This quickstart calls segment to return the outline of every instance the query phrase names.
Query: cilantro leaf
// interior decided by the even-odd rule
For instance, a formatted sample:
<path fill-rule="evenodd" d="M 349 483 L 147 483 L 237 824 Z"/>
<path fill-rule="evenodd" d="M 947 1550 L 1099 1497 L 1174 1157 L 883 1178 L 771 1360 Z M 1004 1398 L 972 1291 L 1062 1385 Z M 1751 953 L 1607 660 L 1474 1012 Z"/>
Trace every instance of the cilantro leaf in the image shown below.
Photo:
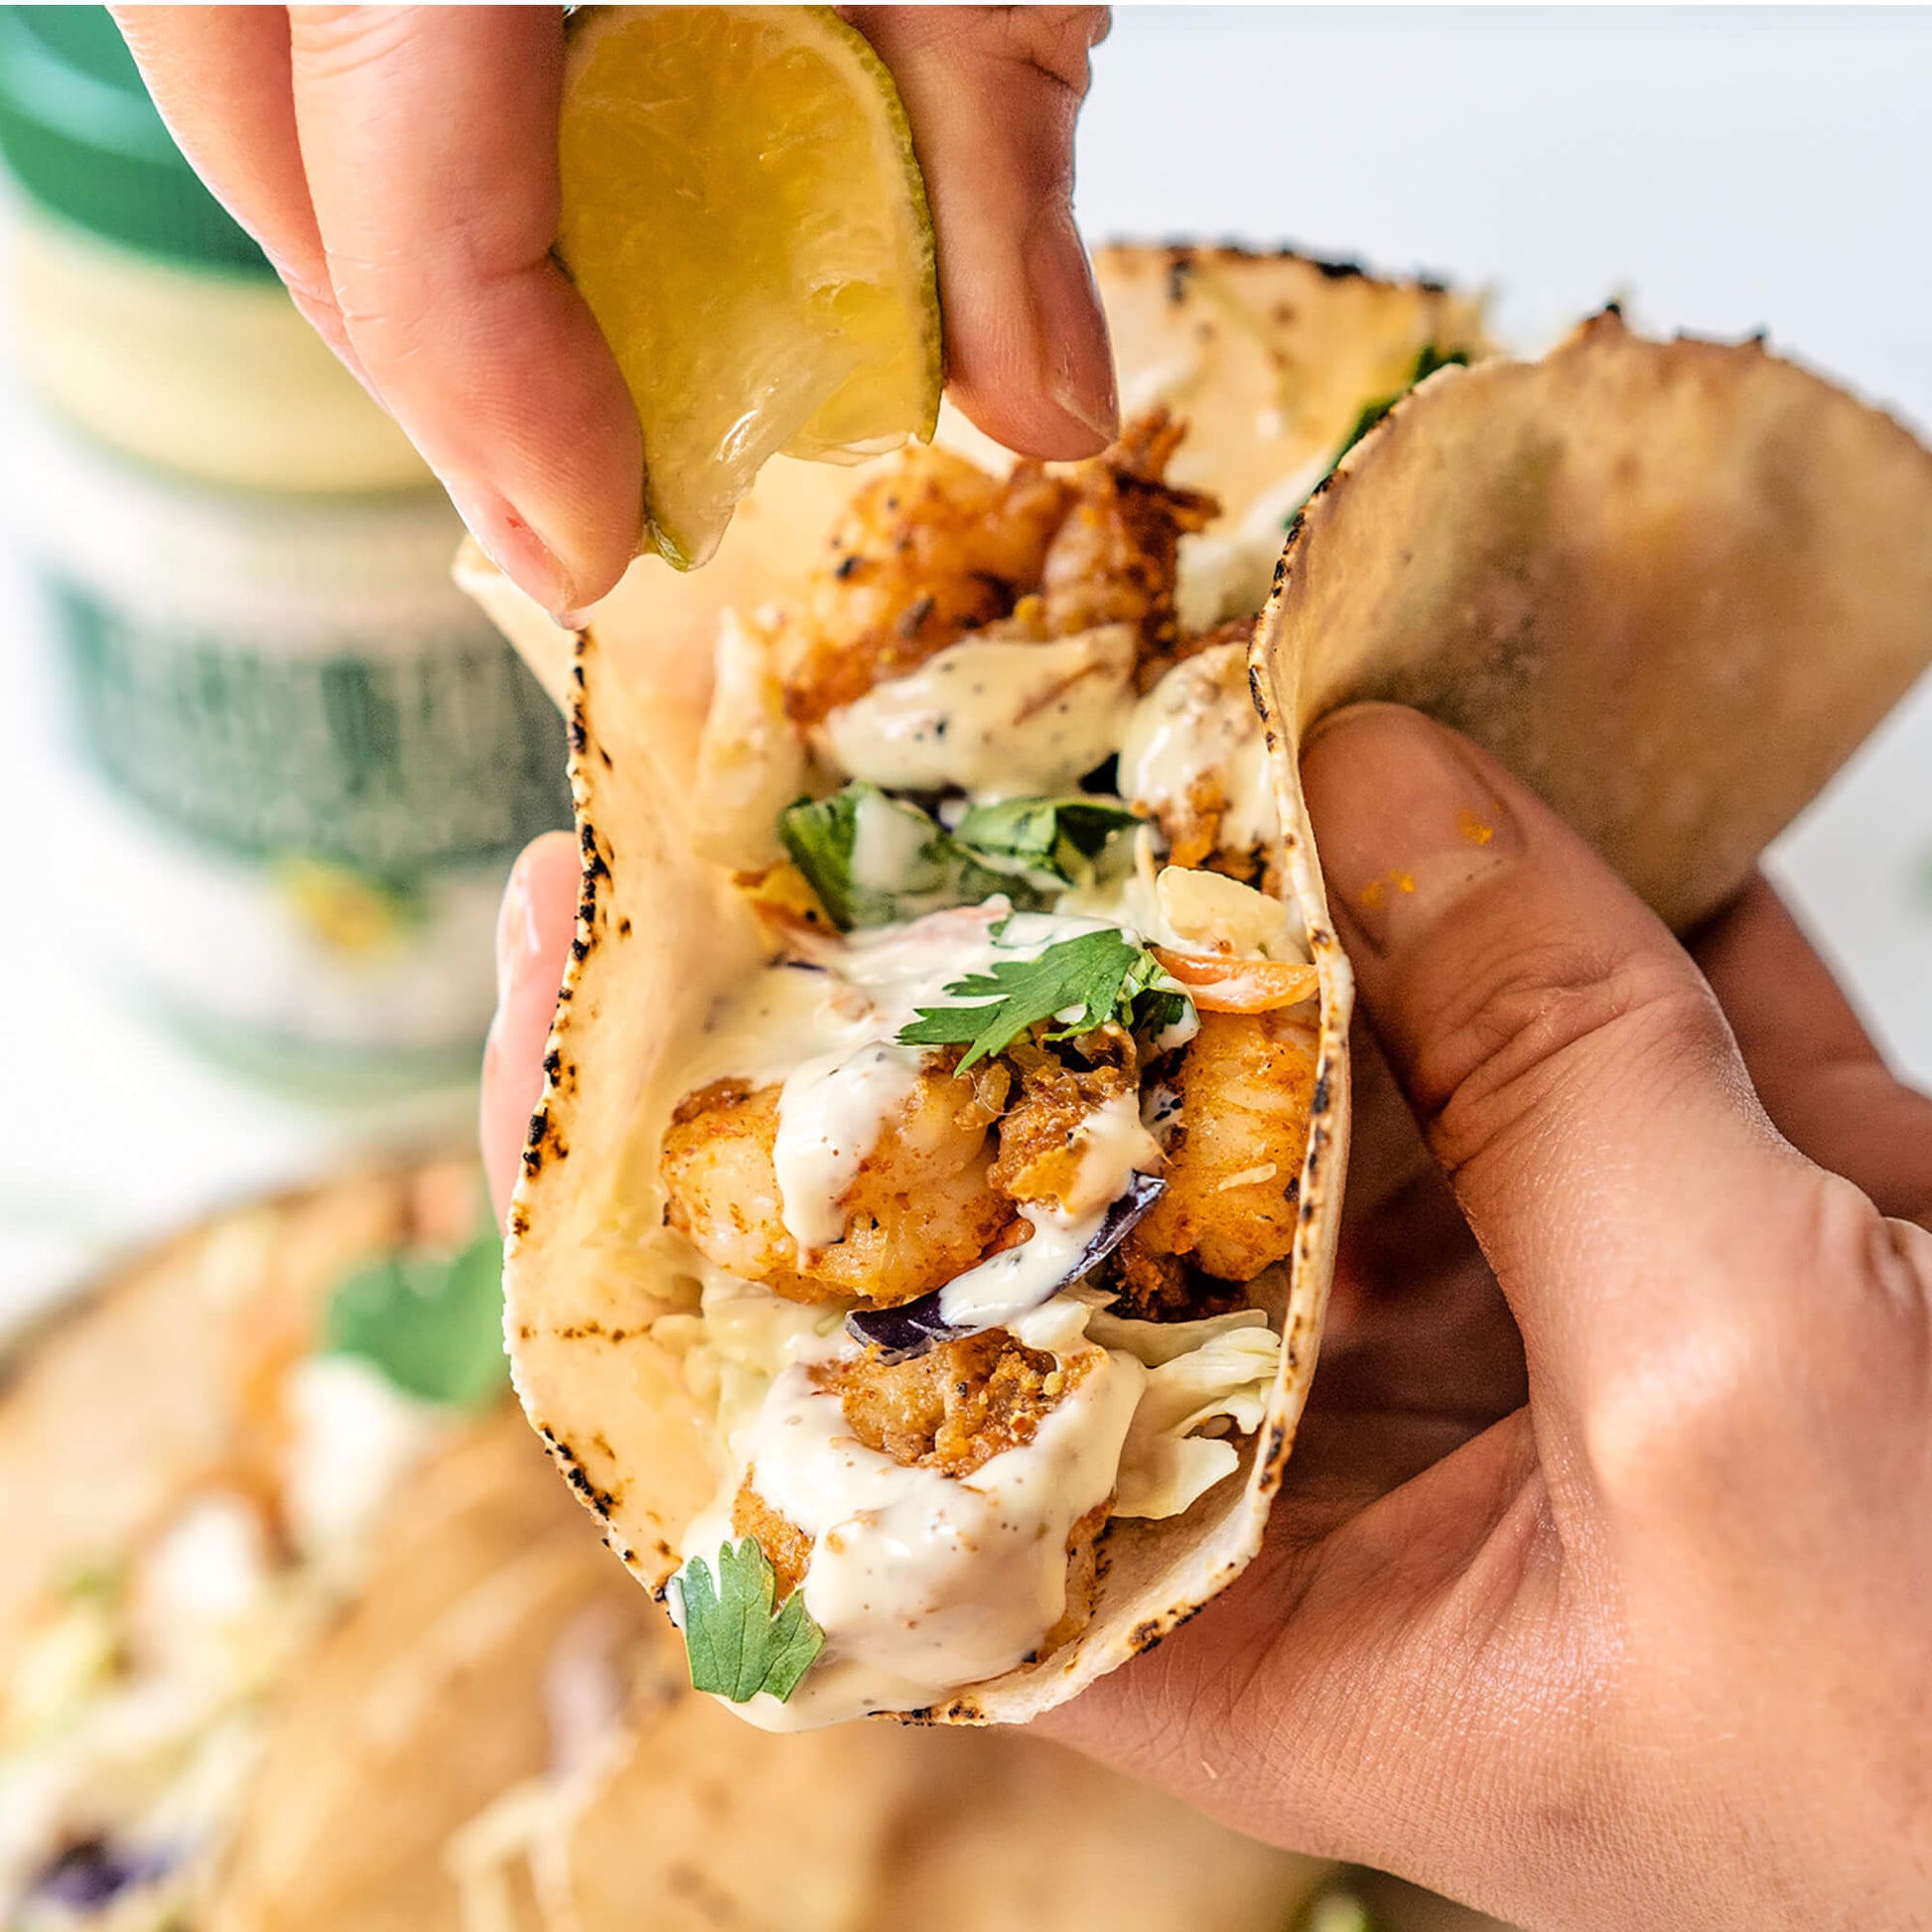
<path fill-rule="evenodd" d="M 1004 894 L 1017 910 L 1044 909 L 1065 888 L 1090 879 L 1114 832 L 1138 821 L 1124 806 L 1099 798 L 1025 799 L 968 808 L 951 834 L 920 807 L 861 779 L 824 799 L 800 799 L 780 814 L 777 830 L 788 854 L 840 929 L 868 928 Z"/>
<path fill-rule="evenodd" d="M 1057 798 L 1022 798 L 969 807 L 953 829 L 953 839 L 995 872 L 1015 867 L 1074 886 L 1092 879 L 1114 835 L 1141 822 L 1126 806 L 1101 797 L 1073 796 Z"/>
<path fill-rule="evenodd" d="M 988 973 L 974 974 L 945 986 L 945 993 L 975 1004 L 916 1009 L 917 1018 L 896 1036 L 899 1044 L 968 1045 L 957 1071 L 964 1072 L 982 1057 L 1002 1051 L 1034 1026 L 1069 1013 L 1073 1018 L 1042 1036 L 1050 1041 L 1067 1038 L 1118 1019 L 1124 1026 L 1162 1031 L 1181 1020 L 1191 1004 L 1153 956 L 1116 929 L 1105 928 L 1050 945 L 1035 957 L 998 961 Z M 1006 929 L 1005 923 L 995 929 L 996 940 Z"/>
<path fill-rule="evenodd" d="M 1468 352 L 1460 348 L 1442 350 L 1433 342 L 1423 346 L 1407 379 L 1398 390 L 1364 405 L 1350 431 L 1337 450 L 1333 461 L 1336 465 L 1411 389 L 1442 368 L 1449 366 L 1467 366 L 1470 359 Z"/>
<path fill-rule="evenodd" d="M 349 1274 L 336 1291 L 326 1317 L 324 1351 L 368 1360 L 399 1390 L 432 1403 L 467 1409 L 483 1408 L 497 1399 L 508 1385 L 502 1329 L 501 1241 L 491 1224 L 452 1258 L 397 1252 Z"/>
<path fill-rule="evenodd" d="M 944 901 L 956 859 L 945 831 L 916 805 L 894 798 L 872 783 L 856 780 L 828 798 L 798 800 L 780 814 L 777 828 L 782 844 L 836 924 L 843 930 L 885 924 Z M 883 851 L 872 862 L 876 868 L 882 858 L 893 865 L 894 877 L 884 881 L 870 875 L 862 862 L 867 832 Z"/>
<path fill-rule="evenodd" d="M 823 1646 L 824 1634 L 807 1613 L 802 1589 L 795 1589 L 773 1614 L 776 1575 L 760 1544 L 749 1535 L 735 1545 L 728 1541 L 719 1549 L 717 1581 L 703 1558 L 690 1558 L 680 1575 L 686 1647 L 692 1687 L 743 1704 L 762 1690 L 786 1702 Z"/>

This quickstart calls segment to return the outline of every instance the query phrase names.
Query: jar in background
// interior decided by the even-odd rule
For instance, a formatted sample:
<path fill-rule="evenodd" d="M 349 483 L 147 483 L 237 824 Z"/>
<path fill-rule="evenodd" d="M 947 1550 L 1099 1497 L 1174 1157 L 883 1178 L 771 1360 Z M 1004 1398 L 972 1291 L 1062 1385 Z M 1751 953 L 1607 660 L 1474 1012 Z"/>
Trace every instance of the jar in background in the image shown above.
<path fill-rule="evenodd" d="M 507 865 L 527 838 L 570 820 L 563 725 L 517 657 L 448 578 L 461 524 L 407 442 L 302 320 L 252 241 L 220 209 L 174 147 L 108 15 L 98 8 L 0 8 L 0 145 L 23 193 L 13 233 L 15 361 L 39 397 L 9 437 L 5 481 L 56 662 L 76 779 L 67 832 L 99 928 L 150 1003 L 223 1059 L 307 1085 L 362 1093 L 471 1074 L 493 1000 L 491 922 Z"/>

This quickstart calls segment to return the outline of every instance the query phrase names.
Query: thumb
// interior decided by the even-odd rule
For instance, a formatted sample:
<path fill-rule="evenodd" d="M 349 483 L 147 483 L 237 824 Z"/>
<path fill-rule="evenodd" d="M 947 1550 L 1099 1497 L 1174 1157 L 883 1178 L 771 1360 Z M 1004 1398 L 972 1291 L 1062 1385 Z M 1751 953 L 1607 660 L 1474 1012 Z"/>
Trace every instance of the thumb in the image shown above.
<path fill-rule="evenodd" d="M 1778 1138 L 1760 1109 L 1716 997 L 1672 935 L 1573 831 L 1474 746 L 1414 712 L 1377 704 L 1339 713 L 1307 746 L 1302 771 L 1337 920 L 1374 1030 L 1522 1327 L 1534 1374 L 1553 1375 L 1574 1399 L 1606 1386 L 1664 1330 L 1720 1352 L 1738 1321 L 1755 1321 L 1772 1283 L 1791 1281 L 1790 1257 L 1812 1244 L 1821 1174 Z"/>
<path fill-rule="evenodd" d="M 893 70 L 910 121 L 937 231 L 950 394 L 981 429 L 1019 453 L 1055 459 L 1092 455 L 1112 440 L 1119 425 L 1111 351 L 1093 275 L 1071 212 L 1074 124 L 1089 81 L 1088 52 L 1107 32 L 1107 10 L 1101 7 L 902 6 L 843 8 Z"/>

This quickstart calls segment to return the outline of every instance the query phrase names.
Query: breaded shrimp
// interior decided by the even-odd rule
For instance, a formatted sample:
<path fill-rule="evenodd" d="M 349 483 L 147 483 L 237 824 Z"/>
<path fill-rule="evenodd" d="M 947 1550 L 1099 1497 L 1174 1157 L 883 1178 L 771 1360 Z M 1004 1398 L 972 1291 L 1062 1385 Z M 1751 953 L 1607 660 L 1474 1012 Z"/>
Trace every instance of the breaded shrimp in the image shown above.
<path fill-rule="evenodd" d="M 1053 1355 L 1027 1348 L 1005 1329 L 992 1329 L 937 1345 L 909 1360 L 887 1364 L 874 1353 L 834 1363 L 816 1372 L 820 1385 L 838 1396 L 854 1436 L 869 1448 L 906 1465 L 930 1466 L 953 1478 L 968 1477 L 1001 1451 L 1031 1442 L 1041 1420 L 1077 1381 L 1093 1357 L 1062 1366 Z"/>
<path fill-rule="evenodd" d="M 1124 1245 L 1123 1273 L 1132 1287 L 1138 1270 L 1148 1290 L 1172 1277 L 1171 1258 L 1187 1258 L 1207 1276 L 1243 1284 L 1291 1253 L 1297 1224 L 1300 1174 L 1309 1139 L 1317 1033 L 1305 1008 L 1252 1014 L 1199 1013 L 1199 1032 L 1183 1050 L 1172 1083 L 1179 1095 L 1179 1126 L 1168 1143 L 1167 1190 Z"/>
<path fill-rule="evenodd" d="M 1245 643 L 1232 638 L 1214 642 L 1197 641 L 1136 706 L 1120 755 L 1121 793 L 1137 811 L 1154 818 L 1167 838 L 1171 863 L 1187 868 L 1209 868 L 1250 883 L 1269 868 L 1278 833 L 1269 756 L 1249 685 Z"/>
<path fill-rule="evenodd" d="M 938 1345 L 915 1359 L 887 1365 L 875 1353 L 830 1364 L 816 1371 L 821 1386 L 838 1397 L 853 1435 L 862 1445 L 904 1465 L 934 1469 L 955 1480 L 969 1479 L 997 1454 L 1032 1442 L 1042 1420 L 1093 1365 L 1093 1354 L 1063 1364 L 1050 1354 L 1027 1348 L 1006 1330 L 996 1329 Z M 787 1596 L 805 1578 L 813 1552 L 810 1538 L 758 1493 L 756 1467 L 748 1470 L 733 1502 L 733 1531 L 756 1537 L 774 1569 L 777 1596 Z M 1068 1532 L 1065 1604 L 1060 1616 L 1040 1640 L 1038 1654 L 1047 1654 L 1078 1633 L 1090 1619 L 1100 1571 L 1097 1540 L 1112 1510 L 1111 1494 L 1079 1518 Z"/>
<path fill-rule="evenodd" d="M 787 711 L 795 723 L 811 724 L 885 680 L 914 669 L 939 650 L 1011 614 L 1022 594 L 1039 586 L 1048 543 L 1062 522 L 1072 493 L 1069 483 L 1025 461 L 1002 480 L 945 451 L 915 448 L 857 493 L 832 537 L 833 561 L 812 581 L 796 613 L 787 612 L 778 634 L 778 660 Z"/>
<path fill-rule="evenodd" d="M 800 1585 L 811 1561 L 812 1542 L 805 1532 L 765 1501 L 756 1487 L 756 1466 L 748 1470 L 734 1499 L 731 1522 L 736 1536 L 756 1538 L 775 1573 L 775 1597 L 781 1601 Z"/>
<path fill-rule="evenodd" d="M 812 1302 L 848 1296 L 883 1306 L 913 1299 L 971 1268 L 1014 1215 L 1013 1203 L 990 1187 L 987 1134 L 1005 1089 L 951 1077 L 951 1056 L 928 1055 L 908 1099 L 889 1121 L 837 1204 L 845 1214 L 843 1237 L 834 1245 L 801 1251 L 783 1223 L 783 1204 L 773 1160 L 781 1087 L 724 1079 L 685 1097 L 674 1113 L 659 1162 L 668 1198 L 666 1219 L 713 1262 L 742 1280 L 760 1282 L 787 1299 Z"/>
<path fill-rule="evenodd" d="M 1173 590 L 1177 537 L 1202 528 L 1218 510 L 1211 496 L 1167 485 L 1163 473 L 1183 431 L 1160 410 L 1131 423 L 1114 448 L 1060 476 L 1024 461 L 1002 480 L 943 450 L 914 450 L 857 493 L 832 539 L 832 560 L 779 621 L 776 650 L 787 715 L 799 725 L 812 725 L 887 680 L 906 674 L 961 637 L 996 627 L 1002 635 L 1044 641 L 1122 621 L 1136 625 L 1146 649 L 1162 661 L 1174 644 Z"/>
<path fill-rule="evenodd" d="M 1018 1201 L 1043 1203 L 1071 1212 L 1087 1212 L 1093 1203 L 1080 1197 L 1085 1149 L 1082 1130 L 1099 1109 L 1139 1092 L 1130 1039 L 1127 1062 L 1075 1069 L 1045 1054 L 1022 1071 L 1020 1095 L 999 1123 L 999 1155 L 988 1175 L 993 1185 Z"/>
<path fill-rule="evenodd" d="M 1115 622 L 1130 622 L 1140 630 L 1144 657 L 1162 658 L 1176 640 L 1173 594 L 1178 537 L 1201 530 L 1219 510 L 1214 497 L 1165 483 L 1165 469 L 1185 431 L 1160 409 L 1130 422 L 1119 441 L 1099 458 L 1081 465 L 1073 472 L 1071 502 L 1045 554 L 1040 583 L 1046 633 L 1057 637 Z"/>

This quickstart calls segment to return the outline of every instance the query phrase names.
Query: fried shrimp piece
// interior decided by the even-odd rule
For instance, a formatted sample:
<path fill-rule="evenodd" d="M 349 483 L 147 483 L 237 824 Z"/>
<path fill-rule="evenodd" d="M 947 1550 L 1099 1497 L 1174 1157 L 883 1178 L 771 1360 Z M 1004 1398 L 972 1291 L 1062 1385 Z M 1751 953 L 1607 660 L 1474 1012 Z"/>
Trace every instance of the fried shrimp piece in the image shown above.
<path fill-rule="evenodd" d="M 1005 1330 L 995 1329 L 941 1345 L 910 1361 L 887 1365 L 874 1354 L 821 1367 L 816 1373 L 820 1386 L 838 1397 L 854 1436 L 866 1447 L 906 1466 L 929 1467 L 953 1479 L 969 1478 L 1000 1452 L 1031 1443 L 1041 1421 L 1080 1379 L 1093 1358 L 1062 1365 L 1051 1355 L 1026 1348 Z M 736 1535 L 756 1537 L 772 1566 L 779 1600 L 802 1585 L 813 1555 L 812 1539 L 757 1492 L 755 1467 L 747 1471 L 734 1500 L 731 1524 Z M 1097 1542 L 1112 1510 L 1111 1495 L 1075 1521 L 1067 1537 L 1066 1592 L 1063 1612 L 1041 1638 L 1037 1654 L 1048 1654 L 1083 1629 L 1092 1614 L 1101 1566 Z"/>
<path fill-rule="evenodd" d="M 1170 862 L 1185 868 L 1210 868 L 1251 884 L 1268 871 L 1279 833 L 1269 756 L 1249 685 L 1245 641 L 1232 637 L 1195 641 L 1136 706 L 1121 750 L 1120 790 L 1135 810 L 1154 818 L 1168 841 Z"/>
<path fill-rule="evenodd" d="M 778 633 L 778 660 L 787 713 L 798 724 L 813 724 L 882 681 L 913 670 L 942 648 L 1012 614 L 1021 595 L 1039 586 L 1049 542 L 1065 517 L 1072 485 L 1030 462 L 1019 463 L 1009 479 L 994 478 L 956 455 L 917 447 L 857 493 L 832 537 L 833 564 L 813 580 L 796 614 L 788 614 Z"/>
<path fill-rule="evenodd" d="M 990 1183 L 1017 1201 L 1046 1203 L 1069 1213 L 1089 1212 L 1096 1203 L 1081 1192 L 1088 1124 L 1100 1109 L 1128 1097 L 1138 1098 L 1138 1081 L 1131 1057 L 1125 1062 L 1075 1069 L 1046 1054 L 1021 1070 L 1020 1093 L 999 1124 L 999 1156 L 989 1172 Z"/>
<path fill-rule="evenodd" d="M 1121 621 L 1134 624 L 1155 661 L 1165 662 L 1175 641 L 1174 583 L 1177 538 L 1202 528 L 1219 510 L 1212 496 L 1167 484 L 1164 472 L 1184 431 L 1158 409 L 1132 423 L 1111 450 L 1060 475 L 1024 460 L 1003 480 L 944 450 L 914 449 L 858 492 L 833 535 L 831 566 L 816 576 L 777 628 L 775 648 L 786 713 L 796 725 L 812 726 L 887 680 L 906 674 L 961 637 L 988 630 L 1031 640 L 1056 639 Z"/>
<path fill-rule="evenodd" d="M 1042 1420 L 1087 1371 L 1093 1357 L 1062 1364 L 1049 1354 L 1027 1348 L 1006 1330 L 995 1329 L 936 1346 L 912 1360 L 888 1365 L 872 1354 L 820 1370 L 821 1384 L 838 1395 L 856 1439 L 904 1464 L 934 1468 L 957 1480 L 970 1477 L 1001 1451 L 1031 1443 Z M 1067 1539 L 1066 1596 L 1062 1614 L 1041 1638 L 1036 1654 L 1046 1655 L 1079 1633 L 1091 1616 L 1099 1576 L 1098 1538 L 1112 1511 L 1111 1495 L 1074 1522 Z"/>
<path fill-rule="evenodd" d="M 735 1497 L 732 1512 L 732 1528 L 737 1537 L 752 1536 L 759 1543 L 775 1574 L 775 1598 L 782 1602 L 801 1583 L 812 1559 L 812 1540 L 805 1532 L 765 1501 L 756 1488 L 756 1467 L 748 1470 Z"/>
<path fill-rule="evenodd" d="M 1316 1030 L 1303 1010 L 1287 1009 L 1253 1014 L 1199 1013 L 1199 1032 L 1183 1050 L 1172 1082 L 1179 1098 L 1179 1126 L 1168 1143 L 1167 1190 L 1124 1244 L 1123 1274 L 1129 1289 L 1155 1301 L 1161 1285 L 1173 1285 L 1173 1260 L 1185 1257 L 1209 1277 L 1243 1284 L 1292 1252 L 1298 1213 L 1299 1179 L 1309 1137 L 1316 1057 Z"/>
<path fill-rule="evenodd" d="M 1218 513 L 1219 503 L 1206 493 L 1171 486 L 1164 480 L 1167 467 L 1185 430 L 1159 408 L 1132 421 L 1109 452 L 1077 468 L 1072 477 L 1073 499 L 1046 552 L 1040 584 L 1047 634 L 1061 636 L 1115 622 L 1132 622 L 1141 632 L 1144 662 L 1163 662 L 1175 643 L 1174 585 L 1178 537 L 1201 530 Z"/>
<path fill-rule="evenodd" d="M 802 1253 L 783 1223 L 783 1203 L 773 1160 L 781 1087 L 727 1079 L 698 1090 L 679 1103 L 664 1142 L 659 1171 L 668 1195 L 666 1219 L 716 1265 L 743 1280 L 760 1282 L 787 1299 L 810 1302 L 850 1296 L 886 1307 L 930 1291 L 974 1265 L 1014 1215 L 1013 1203 L 989 1186 L 987 1136 L 1005 1090 L 999 1081 L 954 1081 L 948 1056 L 932 1055 L 922 1064 L 913 1092 L 885 1126 L 838 1204 L 847 1216 L 841 1241 Z"/>
<path fill-rule="evenodd" d="M 1008 1330 L 995 1328 L 938 1345 L 909 1360 L 888 1364 L 873 1353 L 831 1364 L 817 1372 L 820 1385 L 838 1396 L 856 1439 L 904 1465 L 934 1468 L 955 1479 L 971 1475 L 999 1452 L 1031 1442 L 1041 1420 L 1078 1380 L 1088 1364 L 1078 1359 L 1065 1366 L 1050 1354 L 1024 1347 Z"/>

